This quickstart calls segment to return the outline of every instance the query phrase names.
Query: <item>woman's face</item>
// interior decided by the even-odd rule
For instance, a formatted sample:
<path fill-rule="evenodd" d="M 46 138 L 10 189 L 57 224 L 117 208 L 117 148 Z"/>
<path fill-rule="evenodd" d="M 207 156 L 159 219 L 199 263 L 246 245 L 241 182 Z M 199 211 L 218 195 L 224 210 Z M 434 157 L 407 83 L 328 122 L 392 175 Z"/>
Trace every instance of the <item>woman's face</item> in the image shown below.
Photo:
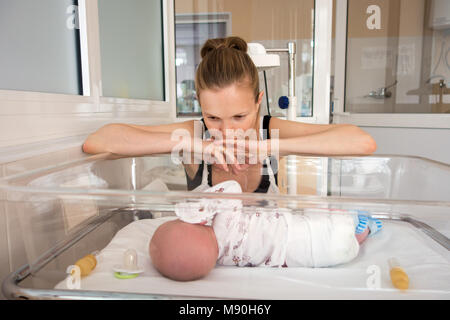
<path fill-rule="evenodd" d="M 206 89 L 201 91 L 201 105 L 203 117 L 208 130 L 216 129 L 221 131 L 225 138 L 228 129 L 236 130 L 241 129 L 246 132 L 249 129 L 256 129 L 258 121 L 258 112 L 262 98 L 263 92 L 258 95 L 258 100 L 256 103 L 253 90 L 247 87 L 233 84 L 225 88 L 215 89 Z"/>

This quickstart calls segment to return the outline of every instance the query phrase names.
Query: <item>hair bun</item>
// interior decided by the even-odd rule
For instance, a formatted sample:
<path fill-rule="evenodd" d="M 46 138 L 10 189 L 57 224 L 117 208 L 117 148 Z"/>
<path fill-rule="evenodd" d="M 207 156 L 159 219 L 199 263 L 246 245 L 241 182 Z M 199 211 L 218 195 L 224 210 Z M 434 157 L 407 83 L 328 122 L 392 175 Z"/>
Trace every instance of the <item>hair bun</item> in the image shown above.
<path fill-rule="evenodd" d="M 246 41 L 239 37 L 228 37 L 226 38 L 222 38 L 210 39 L 206 41 L 201 50 L 201 58 L 203 58 L 211 52 L 215 50 L 226 49 L 230 48 L 231 49 L 235 49 L 242 52 L 247 53 L 247 45 Z"/>

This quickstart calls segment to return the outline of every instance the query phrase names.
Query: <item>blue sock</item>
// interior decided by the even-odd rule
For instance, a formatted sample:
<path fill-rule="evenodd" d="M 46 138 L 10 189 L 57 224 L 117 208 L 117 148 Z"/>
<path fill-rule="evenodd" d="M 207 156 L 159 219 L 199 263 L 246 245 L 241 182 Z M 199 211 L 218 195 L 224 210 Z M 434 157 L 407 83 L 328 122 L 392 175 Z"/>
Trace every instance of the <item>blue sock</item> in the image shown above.
<path fill-rule="evenodd" d="M 368 228 L 369 224 L 369 220 L 367 216 L 363 215 L 359 215 L 357 216 L 358 220 L 358 223 L 356 227 L 355 233 L 357 234 L 361 234 Z"/>
<path fill-rule="evenodd" d="M 369 217 L 368 218 L 368 225 L 370 232 L 369 231 L 369 236 L 371 236 L 373 235 L 382 229 L 383 226 L 381 220 L 375 218 Z"/>
<path fill-rule="evenodd" d="M 373 235 L 382 229 L 382 224 L 381 220 L 374 218 L 370 217 L 370 212 L 361 210 L 355 210 L 358 214 L 356 223 L 357 223 L 356 231 L 355 232 L 356 234 L 360 234 L 364 232 L 368 226 L 369 229 L 369 235 Z"/>

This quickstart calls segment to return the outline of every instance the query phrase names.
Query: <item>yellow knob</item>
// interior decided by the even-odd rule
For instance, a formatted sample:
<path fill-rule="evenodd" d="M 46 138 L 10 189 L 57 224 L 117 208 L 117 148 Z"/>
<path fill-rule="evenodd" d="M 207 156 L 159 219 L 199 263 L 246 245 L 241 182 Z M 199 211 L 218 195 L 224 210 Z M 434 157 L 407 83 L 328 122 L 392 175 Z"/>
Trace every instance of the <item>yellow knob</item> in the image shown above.
<path fill-rule="evenodd" d="M 97 261 L 94 255 L 90 254 L 89 254 L 84 257 L 78 260 L 75 264 L 76 265 L 80 268 L 81 276 L 85 276 L 91 273 L 94 268 L 96 267 Z"/>
<path fill-rule="evenodd" d="M 408 289 L 409 287 L 409 279 L 407 275 L 403 269 L 399 267 L 395 267 L 390 270 L 390 274 L 391 280 L 394 286 L 399 289 L 404 290 Z"/>

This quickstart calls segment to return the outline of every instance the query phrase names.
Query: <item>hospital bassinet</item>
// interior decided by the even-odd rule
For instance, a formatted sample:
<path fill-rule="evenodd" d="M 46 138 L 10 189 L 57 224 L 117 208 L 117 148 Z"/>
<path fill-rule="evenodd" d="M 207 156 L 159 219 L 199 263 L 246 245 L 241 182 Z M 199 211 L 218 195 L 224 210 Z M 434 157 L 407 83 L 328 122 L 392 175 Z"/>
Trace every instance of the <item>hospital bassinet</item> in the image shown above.
<path fill-rule="evenodd" d="M 278 183 L 281 193 L 277 195 L 261 194 L 206 194 L 187 191 L 183 166 L 174 162 L 169 155 L 148 157 L 113 159 L 108 154 L 102 154 L 25 172 L 0 180 L 0 201 L 4 202 L 8 214 L 19 220 L 27 264 L 8 276 L 3 283 L 3 292 L 8 299 L 148 299 L 175 298 L 338 299 L 416 299 L 450 299 L 450 166 L 422 158 L 389 156 L 327 158 L 290 156 L 280 159 L 278 166 Z M 240 199 L 246 208 L 285 207 L 300 215 L 305 208 L 315 208 L 326 211 L 331 209 L 350 210 L 365 210 L 383 221 L 385 228 L 364 243 L 357 258 L 350 263 L 330 268 L 249 268 L 217 267 L 205 278 L 197 281 L 180 283 L 163 278 L 152 267 L 146 251 L 151 234 L 160 223 L 174 218 L 174 205 L 179 202 L 196 201 L 203 198 Z M 110 266 L 120 262 L 124 250 L 134 246 L 138 252 L 138 261 L 146 270 L 135 279 L 115 279 Z M 77 287 L 70 286 L 70 266 L 82 257 L 95 251 L 100 251 L 98 265 L 90 275 L 80 279 Z M 404 292 L 394 288 L 390 280 L 387 260 L 396 257 L 410 278 L 410 288 Z"/>

